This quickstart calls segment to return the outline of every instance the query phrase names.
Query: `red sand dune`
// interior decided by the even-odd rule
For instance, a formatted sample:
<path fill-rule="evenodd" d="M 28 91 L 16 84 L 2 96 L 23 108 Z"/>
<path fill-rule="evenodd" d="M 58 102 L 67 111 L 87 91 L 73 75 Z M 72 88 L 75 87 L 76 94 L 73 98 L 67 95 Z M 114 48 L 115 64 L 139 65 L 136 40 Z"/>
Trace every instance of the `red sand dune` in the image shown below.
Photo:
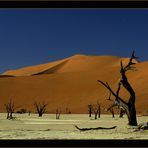
<path fill-rule="evenodd" d="M 124 64 L 125 63 L 128 62 L 128 58 L 123 58 L 112 56 L 94 56 L 76 55 L 65 59 L 50 63 L 27 67 L 16 70 L 7 71 L 0 76 L 0 94 L 1 102 L 0 100 L 1 111 L 5 111 L 4 104 L 12 98 L 16 104 L 22 108 L 25 108 L 35 112 L 33 102 L 38 101 L 48 102 L 47 112 L 54 112 L 57 108 L 62 110 L 64 113 L 68 107 L 72 113 L 87 113 L 88 109 L 87 108 L 88 104 L 96 104 L 97 101 L 100 102 L 103 108 L 107 108 L 112 102 L 107 100 L 109 93 L 102 85 L 97 82 L 98 79 L 103 81 L 107 81 L 114 90 L 116 90 L 117 86 L 120 76 L 119 72 L 120 68 L 120 62 L 122 58 Z M 136 93 L 136 107 L 138 113 L 146 114 L 148 110 L 148 98 L 147 100 L 148 92 L 147 90 L 148 86 L 148 68 L 148 62 L 142 62 L 135 64 L 137 71 L 131 71 L 127 72 L 128 78 Z M 123 88 L 121 92 L 121 96 L 126 100 L 128 99 L 129 95 Z"/>

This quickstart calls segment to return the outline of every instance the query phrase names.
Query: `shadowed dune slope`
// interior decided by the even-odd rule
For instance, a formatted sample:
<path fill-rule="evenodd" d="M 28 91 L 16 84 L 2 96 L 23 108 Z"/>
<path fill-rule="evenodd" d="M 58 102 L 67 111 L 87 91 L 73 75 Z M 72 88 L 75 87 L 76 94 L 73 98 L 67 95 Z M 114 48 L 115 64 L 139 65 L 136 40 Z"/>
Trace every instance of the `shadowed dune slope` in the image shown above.
<path fill-rule="evenodd" d="M 47 74 L 51 74 L 55 73 L 69 61 L 67 60 L 64 61 L 46 70 L 33 74 L 34 75 Z"/>
<path fill-rule="evenodd" d="M 73 113 L 88 113 L 87 104 L 96 104 L 97 101 L 101 103 L 103 109 L 108 107 L 112 102 L 107 100 L 109 93 L 104 87 L 97 82 L 98 79 L 103 81 L 107 81 L 115 91 L 120 77 L 119 71 L 120 69 L 120 64 L 121 58 L 125 64 L 128 60 L 128 58 L 123 58 L 112 56 L 94 56 L 76 55 L 65 59 L 50 63 L 27 67 L 16 70 L 8 71 L 3 74 L 8 75 L 12 75 L 16 77 L 0 77 L 0 99 L 1 97 L 0 106 L 1 106 L 0 110 L 4 112 L 4 105 L 9 99 L 13 99 L 21 108 L 25 108 L 29 110 L 34 111 L 33 103 L 36 101 L 43 101 L 48 102 L 47 112 L 54 112 L 58 108 L 64 113 L 67 107 Z M 148 72 L 147 68 L 148 66 L 148 62 L 142 62 L 136 64 L 137 71 L 129 71 L 127 74 L 132 85 L 136 93 L 136 105 L 138 113 L 146 114 L 148 110 L 148 90 L 147 92 L 148 84 Z M 130 96 L 123 88 L 120 94 L 125 101 Z"/>
<path fill-rule="evenodd" d="M 44 71 L 48 71 L 49 69 L 57 66 L 58 65 L 62 65 L 60 64 L 64 62 L 68 60 L 67 59 L 63 59 L 65 60 L 54 61 L 56 62 L 50 62 L 45 64 L 41 64 L 33 66 L 30 66 L 14 70 L 10 70 L 3 73 L 2 75 L 6 75 L 17 76 L 29 76 L 34 75 L 40 73 L 44 73 Z"/>

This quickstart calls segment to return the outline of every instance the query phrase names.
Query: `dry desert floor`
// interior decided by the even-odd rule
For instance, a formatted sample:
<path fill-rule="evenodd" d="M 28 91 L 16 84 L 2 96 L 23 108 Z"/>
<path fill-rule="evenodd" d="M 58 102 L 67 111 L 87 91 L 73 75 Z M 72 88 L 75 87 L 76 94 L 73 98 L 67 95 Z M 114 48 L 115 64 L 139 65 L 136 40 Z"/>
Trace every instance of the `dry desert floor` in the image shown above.
<path fill-rule="evenodd" d="M 30 117 L 27 113 L 25 114 L 15 114 L 13 115 L 17 118 L 14 120 L 7 120 L 6 117 L 6 113 L 1 113 L 0 116 L 0 139 L 148 139 L 148 131 L 136 131 L 132 128 L 127 125 L 127 118 L 125 115 L 123 118 L 119 118 L 117 114 L 113 119 L 111 115 L 101 115 L 101 118 L 94 120 L 94 116 L 90 119 L 87 114 L 61 114 L 60 118 L 59 120 L 55 119 L 55 114 L 44 114 L 43 117 L 38 117 L 38 115 L 36 114 L 31 114 Z M 108 127 L 117 126 L 117 128 L 108 130 L 102 130 L 80 131 L 78 130 L 73 126 L 76 125 L 81 128 L 100 127 Z M 138 115 L 137 117 L 138 123 L 148 122 L 148 116 L 142 116 Z"/>

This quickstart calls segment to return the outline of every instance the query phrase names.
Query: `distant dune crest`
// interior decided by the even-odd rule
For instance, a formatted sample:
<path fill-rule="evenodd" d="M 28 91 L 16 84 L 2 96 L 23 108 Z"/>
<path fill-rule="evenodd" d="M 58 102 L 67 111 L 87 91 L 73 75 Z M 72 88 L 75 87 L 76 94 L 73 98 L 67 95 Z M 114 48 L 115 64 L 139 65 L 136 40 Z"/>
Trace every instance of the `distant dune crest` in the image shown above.
<path fill-rule="evenodd" d="M 90 69 L 90 67 L 98 64 L 103 66 L 103 64 L 108 62 L 109 65 L 111 61 L 112 63 L 110 64 L 113 64 L 117 62 L 118 65 L 120 63 L 117 61 L 121 60 L 121 58 L 116 56 L 91 56 L 79 54 L 77 54 L 75 55 L 65 59 L 53 62 L 31 66 L 26 67 L 14 70 L 10 70 L 3 73 L 2 75 L 21 76 L 27 76 L 43 74 L 52 74 L 59 71 L 61 68 L 63 73 L 65 69 L 65 73 L 66 72 L 68 68 L 69 73 L 71 69 L 73 71 L 74 70 L 78 71 L 80 70 L 84 71 L 88 69 L 86 68 Z M 129 62 L 128 61 L 129 58 L 123 58 L 123 63 Z M 89 64 L 88 65 L 88 66 L 85 65 Z M 67 62 L 67 66 L 66 64 Z"/>

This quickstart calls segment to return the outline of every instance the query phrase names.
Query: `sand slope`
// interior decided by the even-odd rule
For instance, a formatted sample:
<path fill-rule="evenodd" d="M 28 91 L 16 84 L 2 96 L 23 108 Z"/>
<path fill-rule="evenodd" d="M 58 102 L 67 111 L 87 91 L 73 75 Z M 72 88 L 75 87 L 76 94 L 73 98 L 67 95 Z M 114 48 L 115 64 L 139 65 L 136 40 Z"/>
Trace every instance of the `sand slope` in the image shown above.
<path fill-rule="evenodd" d="M 43 101 L 48 102 L 47 112 L 55 112 L 56 108 L 58 108 L 65 112 L 66 108 L 69 108 L 72 113 L 87 113 L 87 104 L 94 104 L 98 101 L 101 103 L 103 108 L 106 108 L 111 102 L 106 100 L 108 97 L 108 91 L 101 85 L 96 81 L 99 79 L 108 82 L 115 91 L 120 77 L 119 71 L 121 58 L 125 64 L 128 60 L 128 58 L 123 58 L 112 56 L 94 56 L 76 55 L 71 57 L 61 60 L 44 64 L 22 68 L 17 70 L 6 71 L 3 75 L 6 75 L 0 77 L 0 97 L 1 99 L 0 104 L 1 108 L 0 109 L 4 111 L 3 104 L 11 98 L 19 105 L 28 109 L 34 111 L 33 103 L 36 101 Z M 148 86 L 148 69 L 147 71 L 148 62 L 142 62 L 136 64 L 137 71 L 129 71 L 128 74 L 129 80 L 131 84 L 135 90 L 137 98 L 136 102 L 137 112 L 139 113 L 146 114 L 148 107 L 148 98 L 147 100 L 148 92 L 147 90 Z M 127 92 L 123 89 L 121 96 L 126 100 L 129 96 Z M 9 75 L 14 77 L 8 77 Z"/>

